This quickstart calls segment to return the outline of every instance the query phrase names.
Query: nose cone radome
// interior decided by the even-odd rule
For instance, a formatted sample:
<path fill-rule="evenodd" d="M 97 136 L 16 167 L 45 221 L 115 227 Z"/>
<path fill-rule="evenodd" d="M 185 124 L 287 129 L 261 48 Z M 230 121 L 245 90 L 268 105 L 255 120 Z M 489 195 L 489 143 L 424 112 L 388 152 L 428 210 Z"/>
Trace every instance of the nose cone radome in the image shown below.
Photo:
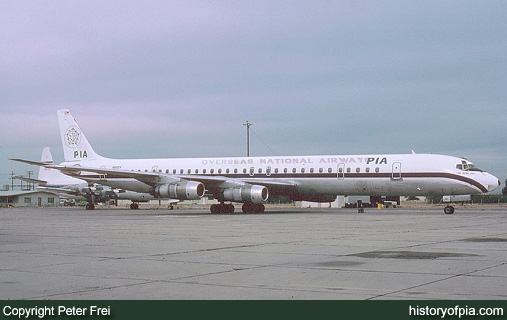
<path fill-rule="evenodd" d="M 486 183 L 488 191 L 491 192 L 498 188 L 501 184 L 500 180 L 496 177 L 490 174 L 487 174 Z"/>

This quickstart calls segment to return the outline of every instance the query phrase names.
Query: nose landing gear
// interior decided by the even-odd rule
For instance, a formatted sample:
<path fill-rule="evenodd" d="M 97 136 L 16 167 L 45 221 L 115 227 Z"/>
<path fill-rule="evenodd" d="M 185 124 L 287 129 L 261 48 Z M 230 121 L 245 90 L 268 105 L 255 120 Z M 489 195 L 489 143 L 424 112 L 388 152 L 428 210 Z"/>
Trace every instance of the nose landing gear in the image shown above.
<path fill-rule="evenodd" d="M 444 209 L 444 213 L 447 214 L 453 214 L 455 210 L 453 206 L 448 205 L 448 207 L 447 205 Z"/>

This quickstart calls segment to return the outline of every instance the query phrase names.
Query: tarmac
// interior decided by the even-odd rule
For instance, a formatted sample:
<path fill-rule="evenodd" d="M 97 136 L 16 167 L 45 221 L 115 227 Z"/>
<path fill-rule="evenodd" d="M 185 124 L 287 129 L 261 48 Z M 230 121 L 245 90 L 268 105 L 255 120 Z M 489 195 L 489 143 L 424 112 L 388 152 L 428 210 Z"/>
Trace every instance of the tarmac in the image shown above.
<path fill-rule="evenodd" d="M 507 208 L 458 207 L 454 215 L 444 215 L 441 209 L 367 209 L 360 215 L 356 209 L 322 209 L 268 208 L 265 214 L 210 214 L 204 209 L 178 210 L 135 210 L 109 208 L 87 211 L 81 208 L 0 208 L 0 299 L 56 299 L 61 300 L 84 299 L 256 299 L 369 299 L 482 299 L 505 300 L 507 295 Z"/>

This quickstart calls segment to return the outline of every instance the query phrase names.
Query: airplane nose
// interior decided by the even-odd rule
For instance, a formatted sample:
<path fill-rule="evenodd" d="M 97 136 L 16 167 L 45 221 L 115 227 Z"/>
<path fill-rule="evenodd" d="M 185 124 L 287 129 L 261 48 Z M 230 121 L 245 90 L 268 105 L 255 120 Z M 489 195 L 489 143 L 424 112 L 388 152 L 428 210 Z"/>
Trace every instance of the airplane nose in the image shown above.
<path fill-rule="evenodd" d="M 500 180 L 496 177 L 490 174 L 488 174 L 487 183 L 487 188 L 489 192 L 490 192 L 498 188 L 501 184 Z"/>

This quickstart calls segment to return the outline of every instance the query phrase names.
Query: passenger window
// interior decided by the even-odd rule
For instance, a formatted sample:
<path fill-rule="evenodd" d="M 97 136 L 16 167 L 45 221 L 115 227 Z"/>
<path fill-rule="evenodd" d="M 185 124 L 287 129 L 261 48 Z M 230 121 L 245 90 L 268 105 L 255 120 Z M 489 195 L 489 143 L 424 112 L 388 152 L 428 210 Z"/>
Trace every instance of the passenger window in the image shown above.
<path fill-rule="evenodd" d="M 213 174 L 214 173 L 214 169 L 210 169 L 210 173 Z"/>
<path fill-rule="evenodd" d="M 250 170 L 250 175 L 254 175 L 254 167 L 251 167 Z"/>
<path fill-rule="evenodd" d="M 229 174 L 230 171 L 227 167 L 226 172 L 226 174 Z"/>
<path fill-rule="evenodd" d="M 173 174 L 176 174 L 176 169 L 173 169 Z"/>
<path fill-rule="evenodd" d="M 206 169 L 203 169 L 203 174 L 206 174 Z"/>
<path fill-rule="evenodd" d="M 301 168 L 301 173 L 305 173 L 305 168 Z"/>
<path fill-rule="evenodd" d="M 343 173 L 343 168 L 341 167 L 338 169 L 339 173 Z"/>
<path fill-rule="evenodd" d="M 259 174 L 263 173 L 262 172 L 262 168 L 259 168 L 258 171 Z"/>
<path fill-rule="evenodd" d="M 323 173 L 323 168 L 319 168 L 319 173 Z"/>
<path fill-rule="evenodd" d="M 328 168 L 328 173 L 332 173 L 332 168 Z"/>
<path fill-rule="evenodd" d="M 310 168 L 310 173 L 314 173 L 314 168 Z"/>
<path fill-rule="evenodd" d="M 277 168 L 275 168 L 274 172 L 277 173 L 278 173 L 279 169 Z"/>
<path fill-rule="evenodd" d="M 180 169 L 180 174 L 183 174 L 184 172 L 184 170 L 182 169 Z"/>
<path fill-rule="evenodd" d="M 238 173 L 238 169 L 236 167 L 234 170 L 235 175 L 236 174 Z"/>
<path fill-rule="evenodd" d="M 293 168 L 292 171 L 294 173 L 296 173 L 296 168 Z"/>
<path fill-rule="evenodd" d="M 360 167 L 356 168 L 356 173 L 359 173 L 360 172 L 360 168 L 358 168 Z"/>
<path fill-rule="evenodd" d="M 191 174 L 191 169 L 188 169 L 187 172 L 189 174 Z"/>
<path fill-rule="evenodd" d="M 376 167 L 375 170 L 376 173 L 379 173 L 380 169 L 379 171 L 379 167 Z"/>
<path fill-rule="evenodd" d="M 198 169 L 195 169 L 195 174 L 198 174 Z"/>
<path fill-rule="evenodd" d="M 347 170 L 347 173 L 349 173 L 351 172 L 351 168 L 349 168 L 351 167 L 347 168 L 346 172 Z"/>
<path fill-rule="evenodd" d="M 284 168 L 284 173 L 287 173 L 288 171 L 288 169 L 286 168 Z"/>
<path fill-rule="evenodd" d="M 367 174 L 368 173 L 370 172 L 370 168 L 369 167 L 365 169 Z"/>
<path fill-rule="evenodd" d="M 166 171 L 167 175 L 169 173 L 169 169 L 167 169 Z"/>
<path fill-rule="evenodd" d="M 222 169 L 218 169 L 218 174 L 221 174 L 222 173 Z"/>
<path fill-rule="evenodd" d="M 245 174 L 247 173 L 247 169 L 245 167 L 243 170 L 244 175 Z"/>

